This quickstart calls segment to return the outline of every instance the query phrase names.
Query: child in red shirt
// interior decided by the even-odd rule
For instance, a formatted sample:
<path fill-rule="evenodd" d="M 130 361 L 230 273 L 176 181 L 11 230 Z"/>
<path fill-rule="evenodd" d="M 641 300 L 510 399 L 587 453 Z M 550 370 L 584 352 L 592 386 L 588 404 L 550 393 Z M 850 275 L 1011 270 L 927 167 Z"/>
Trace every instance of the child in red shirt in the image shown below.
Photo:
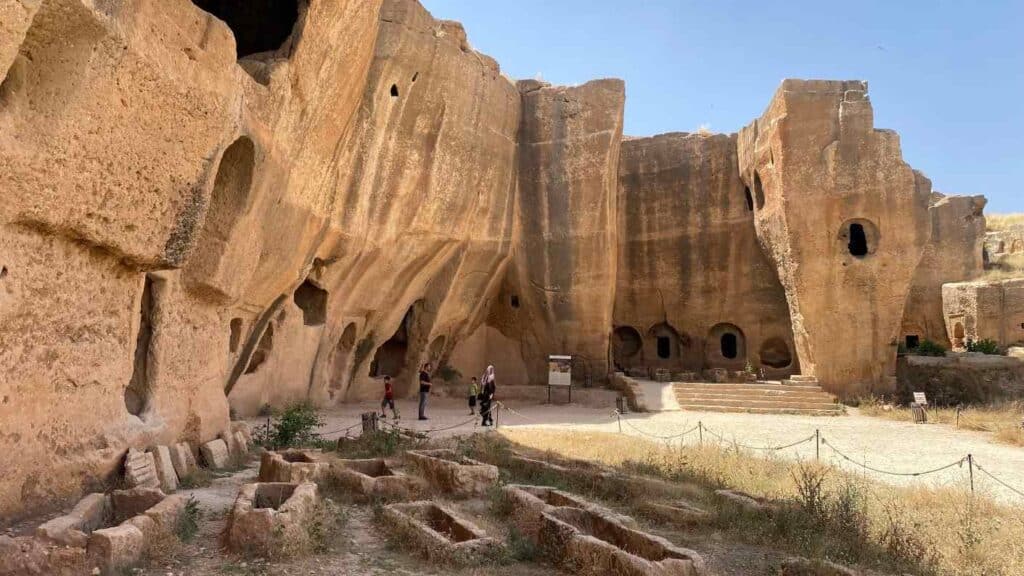
<path fill-rule="evenodd" d="M 393 388 L 390 376 L 384 376 L 384 386 L 385 390 L 384 397 L 381 403 L 381 417 L 386 419 L 385 407 L 390 407 L 394 419 L 400 419 L 394 400 Z"/>

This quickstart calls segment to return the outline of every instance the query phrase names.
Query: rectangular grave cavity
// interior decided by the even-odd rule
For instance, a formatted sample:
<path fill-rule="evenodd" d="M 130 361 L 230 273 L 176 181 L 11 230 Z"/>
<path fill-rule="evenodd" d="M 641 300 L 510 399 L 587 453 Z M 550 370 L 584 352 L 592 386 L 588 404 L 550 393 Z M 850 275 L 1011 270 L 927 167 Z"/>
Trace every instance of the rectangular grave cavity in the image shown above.
<path fill-rule="evenodd" d="M 282 482 L 287 483 L 318 482 L 323 480 L 329 468 L 329 463 L 325 461 L 322 453 L 315 450 L 286 450 L 277 452 L 266 452 L 262 454 L 258 481 L 263 482 Z"/>
<path fill-rule="evenodd" d="M 682 576 L 696 576 L 704 573 L 703 559 L 694 551 L 678 547 L 663 538 L 640 531 L 632 519 L 619 515 L 576 496 L 549 487 L 521 486 L 512 485 L 504 489 L 506 498 L 513 506 L 512 520 L 523 535 L 533 540 L 549 559 L 576 574 L 640 576 L 651 574 Z"/>
<path fill-rule="evenodd" d="M 311 519 L 319 502 L 319 493 L 315 483 L 269 483 L 261 482 L 242 486 L 232 509 L 227 528 L 227 545 L 233 551 L 248 555 L 261 555 L 265 557 L 274 557 L 286 543 L 302 541 L 307 537 L 306 526 Z"/>
<path fill-rule="evenodd" d="M 422 482 L 395 469 L 384 459 L 364 459 L 362 460 L 339 460 L 332 463 L 330 475 L 334 484 L 357 496 L 381 498 L 387 500 L 408 500 L 423 492 Z"/>
<path fill-rule="evenodd" d="M 423 476 L 435 489 L 454 497 L 466 497 L 485 494 L 489 488 L 497 482 L 499 473 L 497 467 L 464 457 L 449 449 L 413 451 L 406 452 L 409 462 L 418 469 Z"/>
<path fill-rule="evenodd" d="M 484 562 L 501 549 L 501 544 L 496 540 L 487 536 L 484 531 L 467 520 L 460 518 L 450 509 L 428 501 L 403 504 L 393 504 L 385 507 L 382 515 L 386 528 L 403 541 L 409 543 L 427 558 L 440 563 L 469 564 Z"/>
<path fill-rule="evenodd" d="M 165 534 L 172 534 L 185 507 L 185 499 L 181 496 L 166 496 L 160 489 L 139 487 L 126 490 L 116 490 L 109 494 L 94 493 L 86 496 L 68 514 L 55 518 L 39 526 L 32 537 L 18 538 L 25 542 L 18 550 L 32 550 L 32 540 L 46 544 L 57 544 L 82 551 L 77 556 L 85 572 L 107 573 L 127 570 L 136 565 L 144 558 L 154 540 Z M 45 567 L 44 573 L 55 573 L 69 567 L 62 565 Z M 53 556 L 54 562 L 62 562 L 58 554 Z"/>

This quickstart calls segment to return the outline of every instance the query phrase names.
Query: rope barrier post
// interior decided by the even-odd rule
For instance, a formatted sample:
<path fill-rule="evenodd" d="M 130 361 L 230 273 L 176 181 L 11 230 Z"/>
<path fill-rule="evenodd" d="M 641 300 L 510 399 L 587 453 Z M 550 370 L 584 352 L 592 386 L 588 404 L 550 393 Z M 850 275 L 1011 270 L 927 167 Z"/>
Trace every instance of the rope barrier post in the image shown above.
<path fill-rule="evenodd" d="M 975 490 L 974 485 L 974 475 L 973 468 L 974 470 L 973 455 L 968 453 L 967 457 L 967 461 L 969 470 L 971 493 L 973 497 L 973 495 Z"/>
<path fill-rule="evenodd" d="M 622 434 L 622 430 L 621 413 L 620 411 L 616 410 L 616 414 L 619 434 Z"/>
<path fill-rule="evenodd" d="M 703 444 L 703 428 L 702 421 L 698 421 L 699 441 L 699 445 L 702 446 Z"/>
<path fill-rule="evenodd" d="M 495 429 L 500 428 L 500 411 L 501 403 L 497 401 L 492 408 L 494 412 L 494 421 Z"/>
<path fill-rule="evenodd" d="M 820 433 L 820 429 L 816 429 L 815 433 L 816 451 L 816 460 L 820 462 L 820 444 L 821 438 Z"/>

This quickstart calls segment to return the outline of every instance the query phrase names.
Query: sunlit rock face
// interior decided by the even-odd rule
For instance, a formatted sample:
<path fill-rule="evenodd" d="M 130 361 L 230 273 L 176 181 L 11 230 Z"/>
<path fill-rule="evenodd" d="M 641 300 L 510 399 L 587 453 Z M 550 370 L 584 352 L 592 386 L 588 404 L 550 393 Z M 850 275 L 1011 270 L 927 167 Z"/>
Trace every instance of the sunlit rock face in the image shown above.
<path fill-rule="evenodd" d="M 759 246 L 754 226 L 753 203 L 739 175 L 735 135 L 668 134 L 649 138 L 630 139 L 623 142 L 619 170 L 618 207 L 618 267 L 612 348 L 613 360 L 620 369 L 652 367 L 699 373 L 706 368 L 745 369 L 747 363 L 771 376 L 780 377 L 798 372 L 785 294 L 772 265 Z"/>
<path fill-rule="evenodd" d="M 226 0 L 0 0 L 0 449 L 9 456 L 0 479 L 0 518 L 57 506 L 112 478 L 129 447 L 209 441 L 227 429 L 231 409 L 241 417 L 307 400 L 321 406 L 379 396 L 383 375 L 392 375 L 399 396 L 415 395 L 417 368 L 426 361 L 457 385 L 494 363 L 500 385 L 545 383 L 548 354 L 572 354 L 576 382 L 600 385 L 615 368 L 685 370 L 762 368 L 769 377 L 814 372 L 831 391 L 846 395 L 887 387 L 902 323 L 941 332 L 934 286 L 974 270 L 982 200 L 931 200 L 930 183 L 903 163 L 895 134 L 874 129 L 864 83 L 786 81 L 761 119 L 736 136 L 671 134 L 643 139 L 622 138 L 625 84 L 607 78 L 568 88 L 504 77 L 494 59 L 473 50 L 460 23 L 435 20 L 416 0 L 275 1 L 272 17 L 253 17 L 253 2 Z"/>
<path fill-rule="evenodd" d="M 763 116 L 741 131 L 739 138 L 739 166 L 744 182 L 752 190 L 757 231 L 762 247 L 777 267 L 790 309 L 797 352 L 803 372 L 817 376 L 827 390 L 847 396 L 892 389 L 894 383 L 896 347 L 906 299 L 917 267 L 931 236 L 929 208 L 932 184 L 903 161 L 895 132 L 875 129 L 865 82 L 784 81 Z"/>

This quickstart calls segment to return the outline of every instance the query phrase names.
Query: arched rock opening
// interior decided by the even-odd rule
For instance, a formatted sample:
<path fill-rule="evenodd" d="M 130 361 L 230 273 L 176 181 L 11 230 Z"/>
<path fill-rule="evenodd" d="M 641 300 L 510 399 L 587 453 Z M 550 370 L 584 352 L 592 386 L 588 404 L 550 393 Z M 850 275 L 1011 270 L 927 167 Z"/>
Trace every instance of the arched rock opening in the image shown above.
<path fill-rule="evenodd" d="M 746 344 L 745 337 L 741 329 L 733 324 L 722 323 L 713 327 L 709 333 L 706 348 L 706 361 L 709 366 L 714 367 L 723 365 L 730 366 L 744 364 L 747 359 Z"/>
<path fill-rule="evenodd" d="M 277 51 L 282 48 L 292 35 L 294 29 L 300 18 L 300 0 L 193 0 L 194 4 L 225 22 L 234 34 L 238 60 L 257 54 Z"/>
<path fill-rule="evenodd" d="M 649 334 L 654 340 L 654 349 L 656 357 L 661 360 L 678 360 L 680 357 L 680 348 L 682 344 L 682 340 L 678 331 L 668 323 L 662 322 L 651 327 Z"/>
<path fill-rule="evenodd" d="M 407 312 L 398 328 L 392 337 L 377 349 L 373 360 L 370 366 L 369 376 L 373 378 L 387 376 L 395 378 L 401 373 L 405 366 L 409 347 L 409 329 L 414 319 L 415 304 Z"/>
<path fill-rule="evenodd" d="M 624 369 L 635 365 L 642 362 L 642 355 L 643 341 L 640 332 L 635 328 L 631 326 L 621 326 L 614 329 L 612 336 L 612 356 L 615 367 L 619 369 Z"/>
<path fill-rule="evenodd" d="M 785 339 L 778 337 L 773 337 L 763 341 L 759 354 L 759 359 L 761 364 L 768 367 L 780 369 L 786 368 L 792 366 L 792 354 L 790 348 Z"/>
<path fill-rule="evenodd" d="M 328 292 L 317 286 L 307 279 L 295 292 L 293 297 L 295 304 L 303 311 L 303 321 L 305 326 L 320 326 L 325 324 L 327 315 Z"/>
<path fill-rule="evenodd" d="M 842 250 L 855 258 L 860 259 L 868 257 L 876 252 L 880 236 L 877 226 L 869 220 L 863 219 L 853 219 L 844 223 L 840 230 L 838 238 Z"/>

